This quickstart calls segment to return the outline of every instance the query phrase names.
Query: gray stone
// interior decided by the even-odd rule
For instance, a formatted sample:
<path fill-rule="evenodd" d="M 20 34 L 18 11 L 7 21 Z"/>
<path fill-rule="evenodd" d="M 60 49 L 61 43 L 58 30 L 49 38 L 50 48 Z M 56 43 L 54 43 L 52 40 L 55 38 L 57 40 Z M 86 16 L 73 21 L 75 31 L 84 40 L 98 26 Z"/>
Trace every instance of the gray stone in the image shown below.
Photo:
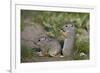
<path fill-rule="evenodd" d="M 38 25 L 34 24 L 36 25 L 29 25 L 25 26 L 22 32 L 21 33 L 21 46 L 24 47 L 31 49 L 34 48 L 38 48 L 37 42 L 38 40 L 41 36 L 42 35 L 46 35 L 46 33 L 42 26 Z"/>

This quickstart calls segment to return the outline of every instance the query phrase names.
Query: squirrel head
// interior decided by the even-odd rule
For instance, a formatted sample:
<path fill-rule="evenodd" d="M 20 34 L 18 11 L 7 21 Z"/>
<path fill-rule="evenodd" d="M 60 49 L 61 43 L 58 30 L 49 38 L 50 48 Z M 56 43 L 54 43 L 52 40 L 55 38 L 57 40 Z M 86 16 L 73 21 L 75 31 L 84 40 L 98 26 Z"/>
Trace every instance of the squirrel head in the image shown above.
<path fill-rule="evenodd" d="M 66 37 L 67 37 L 71 35 L 74 35 L 75 31 L 75 27 L 73 23 L 68 23 L 64 24 L 64 25 L 61 29 L 61 31 L 65 38 Z"/>
<path fill-rule="evenodd" d="M 75 27 L 73 23 L 68 23 L 64 24 L 64 25 L 61 30 L 64 32 L 73 32 L 75 29 Z"/>

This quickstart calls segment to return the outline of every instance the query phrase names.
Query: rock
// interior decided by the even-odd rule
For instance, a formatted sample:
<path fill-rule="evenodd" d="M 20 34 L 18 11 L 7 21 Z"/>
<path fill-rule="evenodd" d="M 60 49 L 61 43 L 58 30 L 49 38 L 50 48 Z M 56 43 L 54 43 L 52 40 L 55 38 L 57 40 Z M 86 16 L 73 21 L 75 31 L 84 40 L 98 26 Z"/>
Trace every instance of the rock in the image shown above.
<path fill-rule="evenodd" d="M 46 33 L 42 26 L 41 26 L 37 24 L 38 25 L 34 24 L 35 25 L 29 25 L 25 26 L 25 27 L 21 33 L 21 46 L 24 47 L 29 48 L 27 49 L 38 48 L 37 42 L 38 40 L 41 36 L 42 35 L 46 35 Z"/>

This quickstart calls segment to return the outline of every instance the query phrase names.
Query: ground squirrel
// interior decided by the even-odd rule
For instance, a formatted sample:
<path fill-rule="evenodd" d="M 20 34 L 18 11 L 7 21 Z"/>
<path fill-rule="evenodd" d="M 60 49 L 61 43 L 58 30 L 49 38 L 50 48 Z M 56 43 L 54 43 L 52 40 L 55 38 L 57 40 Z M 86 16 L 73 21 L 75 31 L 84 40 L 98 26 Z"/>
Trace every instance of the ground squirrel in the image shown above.
<path fill-rule="evenodd" d="M 61 31 L 64 36 L 64 43 L 62 51 L 63 56 L 70 56 L 72 53 L 74 47 L 75 35 L 75 27 L 73 23 L 69 23 L 65 24 L 62 28 Z"/>
<path fill-rule="evenodd" d="M 43 57 L 45 55 L 53 56 L 51 57 L 56 57 L 61 51 L 61 46 L 59 42 L 59 41 L 56 40 L 56 39 L 48 37 L 47 37 L 44 36 L 40 38 L 38 43 L 36 43 L 40 46 Z"/>

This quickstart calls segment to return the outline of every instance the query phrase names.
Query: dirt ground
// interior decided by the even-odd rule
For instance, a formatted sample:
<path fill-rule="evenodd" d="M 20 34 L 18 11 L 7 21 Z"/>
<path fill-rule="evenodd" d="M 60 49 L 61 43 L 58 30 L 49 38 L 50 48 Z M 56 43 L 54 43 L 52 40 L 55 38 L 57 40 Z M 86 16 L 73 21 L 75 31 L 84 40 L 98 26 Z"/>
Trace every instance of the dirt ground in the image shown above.
<path fill-rule="evenodd" d="M 59 57 L 49 57 L 47 56 L 43 57 L 45 56 L 42 57 L 38 56 L 36 57 L 23 59 L 21 61 L 22 63 L 35 62 L 44 62 L 57 61 L 65 61 L 72 60 L 72 58 Z"/>

